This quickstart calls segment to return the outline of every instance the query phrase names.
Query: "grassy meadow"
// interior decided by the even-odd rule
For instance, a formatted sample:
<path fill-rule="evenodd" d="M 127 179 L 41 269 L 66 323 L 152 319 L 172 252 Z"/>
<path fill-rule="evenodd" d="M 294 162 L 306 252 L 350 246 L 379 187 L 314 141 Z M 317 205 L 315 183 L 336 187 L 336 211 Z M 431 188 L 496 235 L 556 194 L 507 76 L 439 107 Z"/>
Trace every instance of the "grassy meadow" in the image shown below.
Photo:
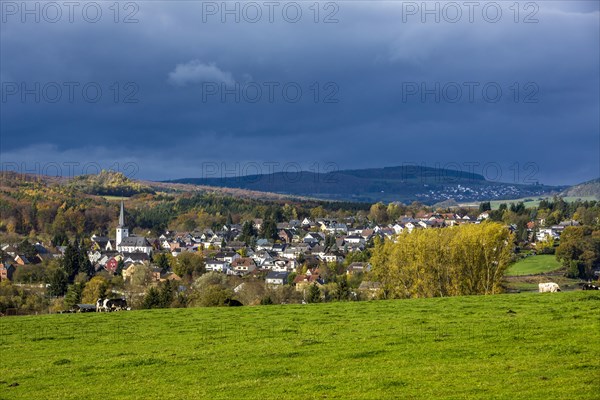
<path fill-rule="evenodd" d="M 552 201 L 553 197 L 551 196 L 544 196 L 540 197 L 527 197 L 515 199 L 503 200 L 491 200 L 490 203 L 492 210 L 498 210 L 501 204 L 505 204 L 510 205 L 511 203 L 515 203 L 523 202 L 525 207 L 528 208 L 538 207 L 540 202 L 542 199 Z M 585 201 L 591 201 L 598 200 L 598 198 L 594 196 L 561 196 L 565 202 L 574 202 L 578 200 Z M 460 203 L 461 206 L 468 207 L 479 207 L 480 202 L 471 202 L 467 203 Z"/>
<path fill-rule="evenodd" d="M 537 255 L 524 258 L 510 266 L 506 274 L 508 276 L 530 275 L 551 272 L 561 268 L 562 266 L 559 261 L 557 261 L 555 255 Z"/>
<path fill-rule="evenodd" d="M 600 392 L 600 293 L 577 291 L 559 293 L 482 296 L 384 301 L 228 308 L 169 309 L 99 314 L 71 314 L 0 318 L 0 399 L 273 399 L 294 398 L 385 399 L 392 398 L 531 399 L 546 398 L 597 399 Z"/>

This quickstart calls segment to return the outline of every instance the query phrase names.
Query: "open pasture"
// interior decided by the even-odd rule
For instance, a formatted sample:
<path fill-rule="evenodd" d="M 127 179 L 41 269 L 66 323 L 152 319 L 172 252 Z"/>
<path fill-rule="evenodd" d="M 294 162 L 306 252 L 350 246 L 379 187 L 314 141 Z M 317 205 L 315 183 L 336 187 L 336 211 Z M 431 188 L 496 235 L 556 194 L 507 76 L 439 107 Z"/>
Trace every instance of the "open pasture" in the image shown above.
<path fill-rule="evenodd" d="M 227 308 L 172 309 L 108 313 L 72 314 L 0 318 L 0 399 L 306 399 L 314 398 L 369 399 L 407 398 L 518 399 L 548 398 L 593 399 L 600 393 L 600 293 L 576 291 L 560 293 L 504 295 L 384 301 Z"/>

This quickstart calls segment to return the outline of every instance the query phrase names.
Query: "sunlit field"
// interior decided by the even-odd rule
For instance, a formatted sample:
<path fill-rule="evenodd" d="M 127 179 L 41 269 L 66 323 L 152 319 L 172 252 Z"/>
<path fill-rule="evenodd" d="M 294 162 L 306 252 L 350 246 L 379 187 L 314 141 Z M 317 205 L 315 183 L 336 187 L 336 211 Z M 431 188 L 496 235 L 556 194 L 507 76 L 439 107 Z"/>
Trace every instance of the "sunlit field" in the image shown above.
<path fill-rule="evenodd" d="M 600 392 L 600 293 L 576 291 L 559 293 L 505 295 L 342 303 L 225 308 L 172 309 L 110 313 L 71 314 L 0 318 L 0 398 L 5 399 L 230 399 L 337 398 L 341 399 L 432 398 L 551 398 L 594 399 Z"/>
<path fill-rule="evenodd" d="M 522 259 L 510 266 L 506 275 L 511 276 L 530 275 L 551 272 L 561 268 L 561 264 L 556 259 L 555 255 L 535 255 L 537 256 L 532 256 Z"/>

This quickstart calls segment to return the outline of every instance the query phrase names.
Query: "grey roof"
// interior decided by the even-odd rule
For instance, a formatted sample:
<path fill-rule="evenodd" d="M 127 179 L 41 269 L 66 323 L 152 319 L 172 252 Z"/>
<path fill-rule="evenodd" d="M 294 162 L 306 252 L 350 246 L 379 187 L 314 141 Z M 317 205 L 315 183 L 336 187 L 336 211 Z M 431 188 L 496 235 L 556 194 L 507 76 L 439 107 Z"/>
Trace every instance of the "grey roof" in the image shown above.
<path fill-rule="evenodd" d="M 123 238 L 119 245 L 119 246 L 138 247 L 149 247 L 151 246 L 145 237 L 135 236 L 129 236 L 124 238 Z"/>
<path fill-rule="evenodd" d="M 145 261 L 149 260 L 149 256 L 145 253 L 136 253 L 124 252 L 123 255 L 126 258 L 131 258 L 132 260 L 139 261 Z"/>
<path fill-rule="evenodd" d="M 275 271 L 271 271 L 267 274 L 266 279 L 281 279 L 285 281 L 287 278 L 289 274 L 288 272 L 281 272 Z"/>

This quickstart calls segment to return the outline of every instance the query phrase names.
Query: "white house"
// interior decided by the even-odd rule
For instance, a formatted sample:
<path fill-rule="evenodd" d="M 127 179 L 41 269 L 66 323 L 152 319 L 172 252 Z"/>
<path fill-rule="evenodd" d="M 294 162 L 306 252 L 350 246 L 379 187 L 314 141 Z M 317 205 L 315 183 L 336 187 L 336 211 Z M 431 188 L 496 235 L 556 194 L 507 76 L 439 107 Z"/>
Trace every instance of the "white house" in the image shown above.
<path fill-rule="evenodd" d="M 289 273 L 287 272 L 270 271 L 267 275 L 266 280 L 266 284 L 274 286 L 274 285 L 278 286 L 286 284 Z"/>
<path fill-rule="evenodd" d="M 226 272 L 230 269 L 229 266 L 229 262 L 213 259 L 207 259 L 205 263 L 205 267 L 206 271 L 222 272 Z"/>

